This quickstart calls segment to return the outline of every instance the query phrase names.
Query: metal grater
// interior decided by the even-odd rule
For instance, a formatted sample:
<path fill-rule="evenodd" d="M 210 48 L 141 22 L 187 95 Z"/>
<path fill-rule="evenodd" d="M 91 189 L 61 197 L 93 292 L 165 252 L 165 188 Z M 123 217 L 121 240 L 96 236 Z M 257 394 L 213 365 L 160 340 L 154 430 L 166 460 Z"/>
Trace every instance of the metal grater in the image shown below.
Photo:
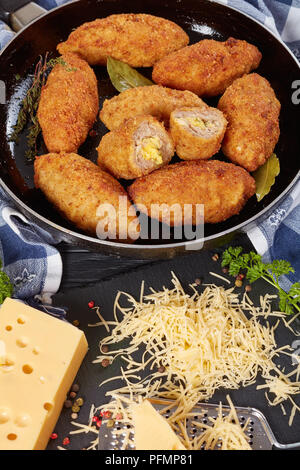
<path fill-rule="evenodd" d="M 264 415 L 258 410 L 254 408 L 240 407 L 235 407 L 240 423 L 242 426 L 249 420 L 245 433 L 249 438 L 249 442 L 253 450 L 270 450 L 274 449 L 283 450 L 300 449 L 300 442 L 289 444 L 280 444 L 276 439 Z M 115 421 L 114 426 L 109 428 L 104 424 L 100 427 L 99 436 L 99 450 L 120 450 L 124 441 L 124 437 L 130 428 L 130 439 L 134 441 L 134 429 L 130 424 L 122 423 Z M 195 421 L 209 425 L 210 422 L 209 417 L 216 418 L 219 410 L 218 405 L 205 403 L 199 403 L 193 410 L 194 416 L 187 420 L 187 431 L 190 436 L 199 436 L 203 431 L 201 428 L 193 426 L 192 422 Z M 149 400 L 158 411 L 166 408 L 168 404 L 173 404 L 169 401 L 158 400 Z M 223 416 L 229 413 L 231 407 L 222 405 Z M 169 417 L 173 410 L 168 410 L 162 415 L 166 418 Z M 124 434 L 116 435 L 114 431 L 124 428 Z M 126 448 L 126 450 L 135 450 L 134 444 Z"/>

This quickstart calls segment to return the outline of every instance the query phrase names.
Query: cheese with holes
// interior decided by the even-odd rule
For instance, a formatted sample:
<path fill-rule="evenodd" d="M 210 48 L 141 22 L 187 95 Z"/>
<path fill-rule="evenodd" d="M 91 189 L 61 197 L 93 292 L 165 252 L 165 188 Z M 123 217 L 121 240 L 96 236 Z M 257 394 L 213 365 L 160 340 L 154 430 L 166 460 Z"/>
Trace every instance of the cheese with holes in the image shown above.
<path fill-rule="evenodd" d="M 134 437 L 136 450 L 186 450 L 181 442 L 168 423 L 166 419 L 161 416 L 147 399 L 142 402 L 143 403 L 132 405 L 132 412 L 134 428 Z"/>
<path fill-rule="evenodd" d="M 88 348 L 84 333 L 70 324 L 11 299 L 6 299 L 0 310 L 0 341 L 1 345 L 0 364 L 0 450 L 44 450 L 57 421 L 67 394 L 72 384 Z"/>

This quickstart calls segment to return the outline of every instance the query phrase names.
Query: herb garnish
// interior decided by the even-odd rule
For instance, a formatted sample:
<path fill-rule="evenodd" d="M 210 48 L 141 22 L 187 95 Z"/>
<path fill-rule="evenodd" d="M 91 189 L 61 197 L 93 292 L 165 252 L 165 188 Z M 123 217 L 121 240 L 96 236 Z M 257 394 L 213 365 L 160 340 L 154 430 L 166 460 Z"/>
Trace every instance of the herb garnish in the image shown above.
<path fill-rule="evenodd" d="M 241 270 L 246 270 L 246 276 L 250 283 L 252 283 L 261 278 L 273 286 L 278 290 L 280 300 L 279 305 L 280 310 L 288 314 L 294 314 L 296 309 L 300 313 L 300 283 L 297 282 L 292 285 L 289 292 L 285 292 L 280 286 L 278 280 L 280 276 L 295 272 L 294 269 L 288 261 L 284 260 L 275 260 L 271 263 L 264 263 L 260 255 L 252 251 L 249 253 L 242 253 L 242 247 L 230 247 L 224 251 L 222 258 L 222 266 L 229 266 L 229 275 L 237 276 Z"/>
<path fill-rule="evenodd" d="M 275 182 L 276 177 L 280 174 L 280 164 L 279 160 L 275 154 L 273 153 L 269 159 L 259 168 L 252 174 L 256 182 L 256 193 L 257 201 L 260 202 L 270 191 Z"/>
<path fill-rule="evenodd" d="M 154 85 L 152 81 L 145 77 L 136 70 L 125 63 L 111 57 L 107 57 L 107 70 L 111 81 L 114 87 L 120 92 L 124 91 L 131 88 L 143 86 L 149 86 Z"/>
<path fill-rule="evenodd" d="M 13 293 L 13 286 L 8 276 L 2 269 L 2 263 L 0 259 L 0 304 L 2 304 L 7 297 L 11 297 Z"/>
<path fill-rule="evenodd" d="M 48 74 L 56 64 L 60 64 L 67 68 L 67 71 L 72 71 L 77 69 L 70 68 L 63 59 L 62 57 L 48 60 L 48 54 L 46 54 L 44 58 L 41 56 L 36 66 L 32 85 L 26 95 L 22 102 L 16 125 L 13 127 L 13 131 L 10 136 L 9 140 L 17 143 L 19 139 L 19 136 L 27 124 L 29 124 L 27 139 L 27 150 L 25 154 L 27 160 L 31 161 L 35 158 L 37 147 L 37 140 L 41 130 L 37 117 L 37 113 L 42 89 L 46 82 Z"/>

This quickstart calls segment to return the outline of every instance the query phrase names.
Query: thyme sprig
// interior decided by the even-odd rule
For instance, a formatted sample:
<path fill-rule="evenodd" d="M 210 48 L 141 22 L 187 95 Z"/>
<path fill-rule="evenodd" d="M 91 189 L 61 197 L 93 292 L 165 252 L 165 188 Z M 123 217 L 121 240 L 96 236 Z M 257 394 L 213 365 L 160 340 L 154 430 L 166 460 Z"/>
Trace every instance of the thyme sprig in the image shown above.
<path fill-rule="evenodd" d="M 27 146 L 27 150 L 25 154 L 27 161 L 31 161 L 34 159 L 37 152 L 37 141 L 41 132 L 41 128 L 37 118 L 37 113 L 42 89 L 46 82 L 49 73 L 53 67 L 57 64 L 63 65 L 67 71 L 71 71 L 76 70 L 68 66 L 62 57 L 48 60 L 48 53 L 46 53 L 44 58 L 41 56 L 35 68 L 35 70 L 32 84 L 22 102 L 17 121 L 8 140 L 18 143 L 20 135 L 28 123 Z"/>

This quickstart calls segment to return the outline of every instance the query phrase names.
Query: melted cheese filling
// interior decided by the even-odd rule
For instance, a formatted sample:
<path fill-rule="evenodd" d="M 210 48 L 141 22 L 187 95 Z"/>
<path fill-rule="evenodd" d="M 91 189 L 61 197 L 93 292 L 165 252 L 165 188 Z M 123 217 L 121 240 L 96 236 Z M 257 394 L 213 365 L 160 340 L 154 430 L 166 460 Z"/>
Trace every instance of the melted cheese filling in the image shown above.
<path fill-rule="evenodd" d="M 143 159 L 149 161 L 153 161 L 157 164 L 159 165 L 163 163 L 162 153 L 161 152 L 160 147 L 161 149 L 161 144 L 160 139 L 156 136 L 154 137 L 148 137 L 143 139 L 142 142 L 141 154 Z"/>
<path fill-rule="evenodd" d="M 176 121 L 181 125 L 185 127 L 187 127 L 195 132 L 202 131 L 213 131 L 216 127 L 216 122 L 214 121 L 206 120 L 202 119 L 199 117 L 186 116 L 184 117 L 180 117 L 176 118 Z"/>

